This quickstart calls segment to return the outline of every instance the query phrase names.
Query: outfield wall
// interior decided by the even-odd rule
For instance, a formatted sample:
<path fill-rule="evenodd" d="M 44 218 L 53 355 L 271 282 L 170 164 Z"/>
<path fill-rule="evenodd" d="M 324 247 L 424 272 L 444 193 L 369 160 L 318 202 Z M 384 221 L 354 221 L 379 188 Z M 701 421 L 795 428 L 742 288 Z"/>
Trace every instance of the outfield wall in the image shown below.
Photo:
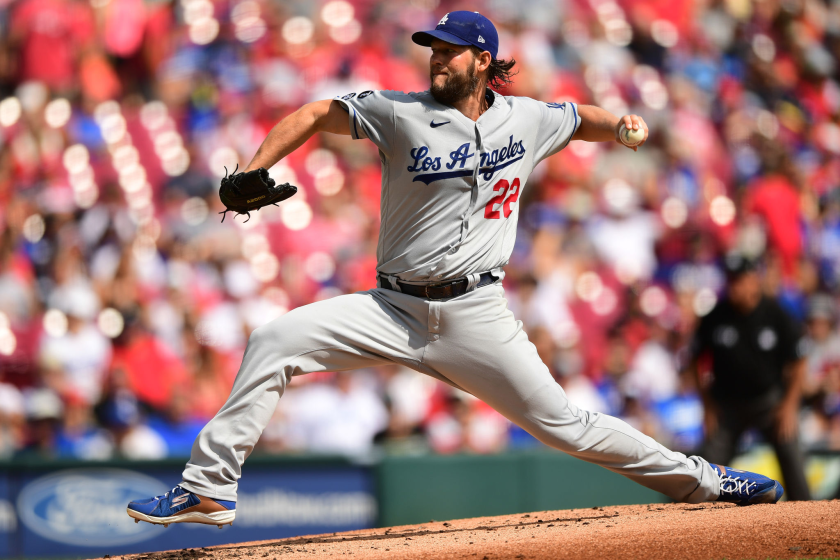
<path fill-rule="evenodd" d="M 177 483 L 184 460 L 153 462 L 44 463 L 24 462 L 0 464 L 0 557 L 78 558 L 196 547 L 429 521 L 543 510 L 665 501 L 665 497 L 635 484 L 614 473 L 556 452 L 542 450 L 487 456 L 458 455 L 448 456 L 384 457 L 374 461 L 356 462 L 343 458 L 317 457 L 251 457 L 244 468 L 234 526 L 222 528 L 191 525 L 152 526 L 144 523 L 136 524 L 125 514 L 125 506 L 130 500 L 164 493 Z M 837 474 L 840 478 L 840 457 L 828 458 Z"/>

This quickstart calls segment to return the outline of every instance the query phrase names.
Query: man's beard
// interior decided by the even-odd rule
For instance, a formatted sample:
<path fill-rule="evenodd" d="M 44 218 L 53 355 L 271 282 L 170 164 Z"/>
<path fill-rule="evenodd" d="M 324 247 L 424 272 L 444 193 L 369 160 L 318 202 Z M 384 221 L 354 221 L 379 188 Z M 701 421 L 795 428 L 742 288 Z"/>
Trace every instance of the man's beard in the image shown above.
<path fill-rule="evenodd" d="M 434 79 L 434 75 L 430 74 L 431 83 L 430 88 L 430 92 L 434 99 L 442 104 L 451 105 L 467 97 L 477 89 L 479 85 L 479 79 L 475 72 L 474 66 L 468 65 L 466 73 L 454 74 L 449 74 L 445 83 L 441 86 L 435 85 Z"/>

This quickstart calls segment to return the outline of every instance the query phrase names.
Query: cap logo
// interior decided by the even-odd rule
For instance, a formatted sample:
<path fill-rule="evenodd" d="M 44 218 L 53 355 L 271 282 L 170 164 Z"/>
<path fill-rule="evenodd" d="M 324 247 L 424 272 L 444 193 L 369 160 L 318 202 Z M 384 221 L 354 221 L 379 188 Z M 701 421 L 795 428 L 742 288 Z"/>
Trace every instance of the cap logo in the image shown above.
<path fill-rule="evenodd" d="M 449 16 L 448 12 L 447 14 L 443 16 L 443 18 L 439 21 L 438 25 L 444 25 L 448 19 L 448 14 Z"/>
<path fill-rule="evenodd" d="M 485 43 L 485 41 L 482 36 L 479 35 L 478 38 L 478 42 L 481 43 Z"/>

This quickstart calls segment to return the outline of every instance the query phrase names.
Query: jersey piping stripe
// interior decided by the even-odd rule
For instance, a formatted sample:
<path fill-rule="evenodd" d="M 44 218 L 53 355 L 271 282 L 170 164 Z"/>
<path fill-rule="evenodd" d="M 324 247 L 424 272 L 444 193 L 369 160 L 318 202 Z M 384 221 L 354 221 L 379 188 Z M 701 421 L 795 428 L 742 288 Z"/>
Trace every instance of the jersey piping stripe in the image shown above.
<path fill-rule="evenodd" d="M 354 106 L 353 110 L 354 116 L 353 114 L 354 118 L 353 122 L 355 135 L 356 139 L 360 139 L 359 134 L 358 136 L 357 123 L 356 125 L 357 119 L 357 114 Z"/>
<path fill-rule="evenodd" d="M 568 145 L 574 135 L 579 127 L 579 119 L 576 110 L 575 104 L 574 103 L 570 103 L 568 104 L 572 107 L 575 118 L 575 126 L 574 130 L 567 140 L 563 147 L 564 148 Z"/>

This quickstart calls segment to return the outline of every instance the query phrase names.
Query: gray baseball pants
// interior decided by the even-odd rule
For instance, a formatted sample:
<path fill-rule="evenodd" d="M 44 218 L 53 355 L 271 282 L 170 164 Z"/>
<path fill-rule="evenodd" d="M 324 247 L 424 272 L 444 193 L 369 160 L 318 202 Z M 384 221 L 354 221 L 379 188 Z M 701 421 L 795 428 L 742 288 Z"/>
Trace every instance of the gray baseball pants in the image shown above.
<path fill-rule="evenodd" d="M 571 404 L 508 307 L 499 282 L 445 301 L 432 301 L 380 288 L 342 296 L 297 308 L 252 332 L 228 401 L 199 434 L 183 474 L 183 487 L 205 497 L 235 501 L 242 466 L 263 432 L 292 376 L 319 371 L 345 370 L 395 363 L 404 365 L 473 394 L 544 443 L 583 460 L 603 466 L 678 501 L 694 503 L 718 499 L 719 478 L 706 460 L 671 451 L 621 420 L 603 414 L 584 411 Z"/>

